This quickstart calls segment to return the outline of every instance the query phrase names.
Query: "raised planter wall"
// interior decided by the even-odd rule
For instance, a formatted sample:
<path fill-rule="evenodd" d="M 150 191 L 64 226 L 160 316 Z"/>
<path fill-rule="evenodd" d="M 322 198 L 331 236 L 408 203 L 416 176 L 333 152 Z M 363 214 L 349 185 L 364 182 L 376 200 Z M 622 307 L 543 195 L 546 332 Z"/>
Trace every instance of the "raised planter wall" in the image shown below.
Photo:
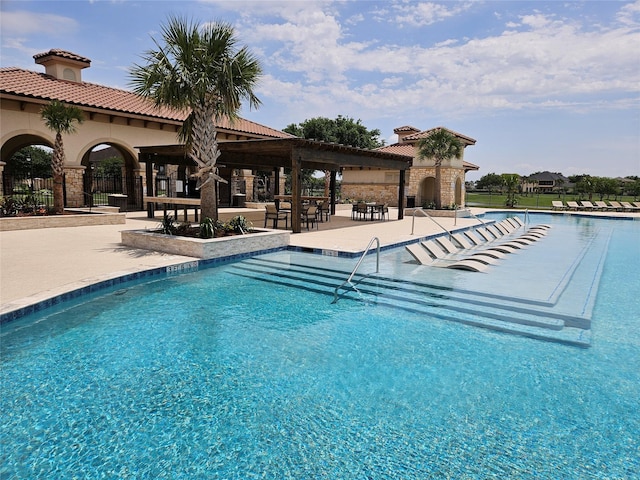
<path fill-rule="evenodd" d="M 122 242 L 125 246 L 205 259 L 220 258 L 240 254 L 285 247 L 289 246 L 290 231 L 266 230 L 260 230 L 256 233 L 209 239 L 202 239 L 160 234 L 144 230 L 121 231 Z"/>
<path fill-rule="evenodd" d="M 126 224 L 126 215 L 123 213 L 82 213 L 75 215 L 60 215 L 40 216 L 18 217 L 6 217 L 0 218 L 0 231 L 6 231 L 36 229 L 49 228 L 86 226 Z"/>

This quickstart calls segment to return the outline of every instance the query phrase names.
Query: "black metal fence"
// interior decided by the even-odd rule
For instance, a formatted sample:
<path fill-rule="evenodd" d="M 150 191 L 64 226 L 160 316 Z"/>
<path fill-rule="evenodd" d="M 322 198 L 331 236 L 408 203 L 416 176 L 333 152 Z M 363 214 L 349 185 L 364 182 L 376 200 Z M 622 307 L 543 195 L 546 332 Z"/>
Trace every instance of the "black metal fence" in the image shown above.
<path fill-rule="evenodd" d="M 3 172 L 2 178 L 3 192 L 4 196 L 10 196 L 20 199 L 24 199 L 30 197 L 34 199 L 34 203 L 48 207 L 53 205 L 53 178 L 32 178 L 31 176 L 15 175 Z"/>
<path fill-rule="evenodd" d="M 84 176 L 84 194 L 86 207 L 105 205 L 120 206 L 129 211 L 143 209 L 143 185 L 141 176 L 127 175 L 123 177 L 122 175 L 97 175 L 91 172 L 87 172 Z M 117 203 L 114 203 L 114 196 L 119 196 Z M 123 196 L 126 196 L 126 200 L 123 205 Z"/>

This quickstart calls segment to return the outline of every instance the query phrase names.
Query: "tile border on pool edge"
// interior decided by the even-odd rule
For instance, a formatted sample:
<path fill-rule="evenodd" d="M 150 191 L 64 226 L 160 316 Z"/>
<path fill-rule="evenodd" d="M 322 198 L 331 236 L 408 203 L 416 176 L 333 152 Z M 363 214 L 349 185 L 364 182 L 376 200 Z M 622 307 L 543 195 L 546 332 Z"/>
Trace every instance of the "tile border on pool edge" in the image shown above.
<path fill-rule="evenodd" d="M 0 325 L 5 325 L 28 315 L 36 313 L 72 300 L 116 286 L 143 279 L 166 278 L 181 274 L 209 268 L 258 255 L 280 251 L 287 250 L 287 247 L 277 247 L 248 253 L 235 254 L 225 257 L 184 261 L 169 265 L 131 272 L 97 281 L 84 285 L 86 281 L 73 282 L 75 285 L 83 284 L 83 286 L 52 295 L 41 300 L 26 304 L 30 297 L 16 300 L 8 303 L 6 312 L 0 313 Z M 187 265 L 183 272 L 175 272 L 176 266 Z"/>

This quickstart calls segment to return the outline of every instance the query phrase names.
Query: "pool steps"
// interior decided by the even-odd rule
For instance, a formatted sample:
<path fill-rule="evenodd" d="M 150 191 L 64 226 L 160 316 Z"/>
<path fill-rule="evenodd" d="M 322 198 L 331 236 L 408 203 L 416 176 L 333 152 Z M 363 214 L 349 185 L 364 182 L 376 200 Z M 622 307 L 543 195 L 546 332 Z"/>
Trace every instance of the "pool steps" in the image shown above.
<path fill-rule="evenodd" d="M 422 313 L 428 318 L 435 318 L 538 339 L 585 347 L 591 346 L 591 321 L 588 317 L 570 315 L 553 311 L 553 305 L 496 295 L 492 298 L 481 292 L 448 289 L 426 283 L 390 278 L 380 274 L 370 275 L 356 275 L 353 282 L 356 289 L 341 293 L 341 301 L 369 302 L 394 309 Z M 273 284 L 315 292 L 332 297 L 335 285 L 349 275 L 346 271 L 255 257 L 234 264 L 231 269 L 234 275 L 247 277 Z"/>

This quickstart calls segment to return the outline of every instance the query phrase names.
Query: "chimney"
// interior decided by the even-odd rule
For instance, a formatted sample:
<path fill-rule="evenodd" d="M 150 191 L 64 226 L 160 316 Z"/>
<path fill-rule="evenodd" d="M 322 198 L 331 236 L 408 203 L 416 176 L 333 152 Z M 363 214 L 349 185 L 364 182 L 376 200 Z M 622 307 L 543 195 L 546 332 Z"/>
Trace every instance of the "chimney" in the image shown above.
<path fill-rule="evenodd" d="M 410 135 L 412 135 L 420 132 L 420 130 L 415 127 L 411 126 L 401 126 L 403 127 L 398 127 L 394 129 L 394 133 L 399 136 L 398 137 L 398 143 L 404 143 L 404 138 Z"/>
<path fill-rule="evenodd" d="M 45 73 L 57 79 L 80 83 L 82 82 L 81 73 L 82 69 L 90 67 L 91 62 L 89 59 L 70 52 L 58 49 L 53 49 L 46 52 L 34 55 L 35 63 L 45 66 Z"/>

